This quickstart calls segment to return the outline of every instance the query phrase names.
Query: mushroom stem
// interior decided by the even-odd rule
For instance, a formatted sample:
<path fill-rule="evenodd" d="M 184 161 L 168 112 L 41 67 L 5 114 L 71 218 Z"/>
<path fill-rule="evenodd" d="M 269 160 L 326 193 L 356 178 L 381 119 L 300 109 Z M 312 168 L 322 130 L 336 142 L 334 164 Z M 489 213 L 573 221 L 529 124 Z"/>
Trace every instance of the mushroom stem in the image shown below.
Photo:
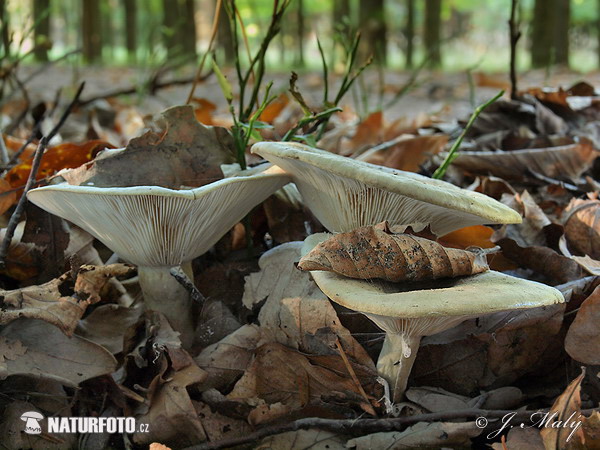
<path fill-rule="evenodd" d="M 408 379 L 420 345 L 421 336 L 410 335 L 387 332 L 377 364 L 378 373 L 388 382 L 393 394 L 393 401 L 398 402 L 402 400 L 407 384 Z"/>
<path fill-rule="evenodd" d="M 146 309 L 157 311 L 165 316 L 174 330 L 180 333 L 180 339 L 184 348 L 189 349 L 193 343 L 194 333 L 194 326 L 191 308 L 192 304 L 189 293 L 170 273 L 171 267 L 160 267 L 138 266 L 139 283 L 144 297 Z M 193 281 L 193 276 L 190 262 L 180 265 L 188 277 Z"/>

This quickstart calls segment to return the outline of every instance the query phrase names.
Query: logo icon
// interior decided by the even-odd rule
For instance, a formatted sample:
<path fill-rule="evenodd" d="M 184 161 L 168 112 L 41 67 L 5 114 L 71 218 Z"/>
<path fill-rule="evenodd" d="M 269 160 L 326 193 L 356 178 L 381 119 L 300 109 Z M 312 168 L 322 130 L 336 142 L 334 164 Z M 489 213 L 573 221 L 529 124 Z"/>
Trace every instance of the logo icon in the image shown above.
<path fill-rule="evenodd" d="M 36 435 L 37 434 L 41 434 L 42 430 L 41 426 L 39 422 L 40 420 L 45 419 L 43 415 L 35 411 L 31 411 L 25 413 L 21 415 L 21 420 L 25 421 L 25 427 L 24 431 L 28 434 Z"/>

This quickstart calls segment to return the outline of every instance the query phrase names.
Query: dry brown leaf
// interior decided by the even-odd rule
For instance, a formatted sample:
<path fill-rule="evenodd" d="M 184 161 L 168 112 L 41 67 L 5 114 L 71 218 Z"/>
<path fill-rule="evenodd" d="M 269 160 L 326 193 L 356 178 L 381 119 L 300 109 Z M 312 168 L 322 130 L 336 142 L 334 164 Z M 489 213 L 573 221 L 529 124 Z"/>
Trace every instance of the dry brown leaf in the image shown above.
<path fill-rule="evenodd" d="M 154 442 L 149 445 L 149 450 L 171 450 L 171 448 L 159 443 Z"/>
<path fill-rule="evenodd" d="M 281 409 L 281 413 L 287 413 L 289 409 L 299 410 L 313 404 L 324 406 L 323 402 L 335 394 L 335 403 L 345 403 L 359 405 L 365 401 L 348 373 L 340 356 L 307 356 L 276 343 L 270 343 L 261 346 L 256 350 L 254 359 L 243 376 L 236 384 L 233 390 L 227 397 L 232 400 L 244 400 L 251 404 L 257 404 L 257 399 L 262 399 L 269 405 L 280 403 L 285 407 Z M 377 386 L 377 374 L 373 369 L 356 364 L 352 364 L 355 373 L 365 391 L 372 394 Z"/>
<path fill-rule="evenodd" d="M 61 293 L 61 286 L 68 286 L 68 276 L 64 275 L 60 277 L 42 285 L 35 285 L 11 291 L 0 291 L 3 307 L 0 311 L 0 324 L 7 324 L 20 318 L 40 319 L 58 327 L 61 331 L 70 336 L 73 332 L 87 305 L 78 301 L 71 297 L 63 297 Z"/>
<path fill-rule="evenodd" d="M 69 238 L 68 226 L 64 220 L 57 216 L 53 215 L 38 207 L 31 202 L 26 202 L 25 213 L 27 218 L 21 242 L 26 243 L 31 243 L 35 245 L 31 253 L 35 262 L 41 270 L 37 277 L 32 281 L 36 284 L 43 283 L 60 275 L 64 272 L 65 260 L 65 251 L 68 246 Z"/>
<path fill-rule="evenodd" d="M 275 100 L 268 104 L 261 114 L 259 120 L 264 122 L 271 123 L 277 118 L 289 102 L 289 96 L 284 92 L 279 95 Z"/>
<path fill-rule="evenodd" d="M 208 375 L 204 382 L 195 387 L 202 392 L 212 388 L 222 389 L 228 386 L 241 376 L 248 366 L 255 350 L 263 338 L 260 328 L 254 325 L 244 325 L 218 342 L 207 347 L 201 351 L 199 355 L 194 358 L 197 365 L 206 371 Z"/>
<path fill-rule="evenodd" d="M 391 234 L 386 223 L 371 227 L 362 227 L 350 232 L 337 234 L 319 244 L 299 261 L 298 267 L 303 270 L 324 270 L 334 272 L 351 278 L 366 279 L 378 278 L 392 282 L 409 281 L 418 281 L 469 275 L 483 272 L 489 269 L 483 254 L 451 248 L 446 248 L 434 241 L 407 234 Z"/>
<path fill-rule="evenodd" d="M 578 450 L 595 449 L 600 448 L 600 414 L 598 411 L 594 411 L 590 417 L 583 417 L 581 424 L 581 433 L 577 433 L 569 442 L 568 448 L 573 450 L 577 449 Z"/>
<path fill-rule="evenodd" d="M 598 154 L 589 140 L 582 137 L 578 143 L 554 147 L 504 151 L 487 151 L 481 152 L 469 151 L 459 152 L 452 165 L 472 173 L 485 175 L 489 174 L 506 179 L 518 179 L 529 178 L 532 171 L 554 179 L 578 179 L 584 171 L 588 169 Z"/>
<path fill-rule="evenodd" d="M 492 449 L 495 450 L 546 450 L 542 439 L 540 435 L 540 431 L 536 428 L 526 427 L 523 428 L 519 427 L 513 427 L 508 433 L 505 446 L 501 443 L 496 443 L 492 444 Z"/>
<path fill-rule="evenodd" d="M 396 450 L 408 448 L 470 448 L 472 444 L 471 439 L 481 434 L 482 430 L 476 427 L 475 423 L 472 421 L 465 423 L 460 423 L 438 422 L 428 423 L 420 422 L 407 428 L 407 429 L 401 432 L 384 432 L 371 434 L 359 437 L 348 441 L 346 447 L 350 449 L 361 450 L 381 449 Z"/>
<path fill-rule="evenodd" d="M 148 424 L 148 433 L 134 433 L 133 438 L 134 442 L 139 445 L 148 445 L 154 441 L 163 442 L 175 448 L 182 448 L 204 442 L 207 438 L 203 426 L 186 389 L 190 385 L 202 382 L 206 377 L 206 372 L 192 364 L 170 375 L 165 383 L 161 385 L 152 397 L 149 411 L 145 414 L 136 417 L 138 424 Z"/>
<path fill-rule="evenodd" d="M 129 275 L 133 273 L 135 269 L 130 265 L 118 263 L 104 266 L 84 265 L 80 267 L 78 271 L 74 290 L 78 297 L 86 301 L 91 304 L 93 304 L 101 300 L 100 293 L 111 277 L 116 277 Z"/>
<path fill-rule="evenodd" d="M 269 450 L 273 449 L 282 450 L 297 450 L 301 449 L 322 450 L 346 450 L 345 443 L 348 438 L 332 432 L 315 429 L 292 431 L 272 436 L 265 438 L 253 448 L 256 450 Z"/>
<path fill-rule="evenodd" d="M 581 305 L 576 317 L 568 331 L 565 340 L 565 349 L 570 356 L 577 361 L 590 365 L 600 365 L 600 333 L 600 329 L 598 325 L 600 322 L 600 285 L 593 292 Z"/>
<path fill-rule="evenodd" d="M 141 304 L 129 308 L 113 304 L 98 306 L 88 315 L 83 319 L 79 321 L 75 333 L 80 336 L 102 346 L 108 350 L 114 355 L 123 351 L 124 337 L 129 327 L 133 326 L 139 319 L 142 313 L 142 309 Z"/>
<path fill-rule="evenodd" d="M 195 106 L 194 110 L 194 114 L 197 120 L 201 123 L 209 126 L 214 125 L 213 118 L 213 113 L 216 109 L 216 105 L 213 103 L 203 98 L 198 98 L 196 97 L 192 99 L 192 102 Z"/>
<path fill-rule="evenodd" d="M 381 143 L 384 124 L 383 119 L 383 114 L 380 110 L 376 112 L 372 113 L 359 123 L 349 145 L 350 149 L 350 153 L 367 145 Z"/>
<path fill-rule="evenodd" d="M 596 200 L 589 200 L 573 199 L 564 211 L 563 221 L 565 232 L 569 247 L 575 251 L 583 255 L 588 255 L 594 259 L 600 259 L 600 201 Z"/>
<path fill-rule="evenodd" d="M 367 162 L 401 170 L 413 172 L 418 172 L 422 164 L 433 155 L 437 154 L 444 149 L 448 141 L 448 136 L 444 135 L 434 135 L 430 136 L 409 136 L 392 147 L 384 150 L 368 151 L 362 154 L 358 159 Z"/>
<path fill-rule="evenodd" d="M 225 416 L 213 410 L 207 405 L 203 403 L 192 401 L 196 411 L 202 423 L 205 432 L 209 441 L 213 442 L 225 439 L 230 439 L 244 436 L 252 432 L 250 425 L 245 421 Z"/>
<path fill-rule="evenodd" d="M 558 335 L 563 321 L 564 304 L 521 311 L 516 311 L 496 313 L 474 320 L 467 321 L 455 328 L 423 339 L 419 351 L 412 373 L 414 384 L 439 386 L 451 392 L 469 396 L 483 389 L 488 389 L 500 383 L 509 385 L 526 374 L 541 370 L 546 373 L 561 360 L 557 357 L 563 344 L 562 338 Z"/>
<path fill-rule="evenodd" d="M 404 393 L 407 399 L 430 412 L 436 412 L 457 410 L 468 409 L 470 398 L 449 392 L 441 388 L 431 387 L 422 387 L 418 388 L 410 388 Z"/>
<path fill-rule="evenodd" d="M 550 409 L 550 414 L 544 427 L 540 433 L 544 443 L 546 450 L 559 450 L 567 447 L 570 440 L 576 435 L 580 441 L 582 437 L 581 420 L 583 417 L 580 412 L 581 408 L 581 401 L 580 397 L 581 383 L 585 374 L 585 370 L 582 370 L 582 374 L 570 383 L 565 390 L 556 400 Z"/>
<path fill-rule="evenodd" d="M 40 320 L 24 319 L 19 319 L 3 327 L 0 334 L 9 342 L 19 341 L 28 350 L 12 359 L 6 359 L 4 363 L 6 367 L 3 371 L 2 378 L 12 375 L 23 375 L 49 379 L 57 381 L 65 385 L 74 387 L 85 380 L 102 375 L 111 373 L 116 370 L 117 362 L 107 350 L 100 346 L 77 336 L 67 337 L 56 327 Z"/>
<path fill-rule="evenodd" d="M 273 341 L 309 353 L 314 353 L 315 347 L 320 348 L 317 353 L 338 355 L 334 341 L 336 336 L 340 339 L 343 349 L 350 358 L 365 366 L 374 368 L 373 362 L 366 352 L 341 323 L 329 300 L 320 290 L 312 280 L 309 274 L 296 269 L 294 263 L 300 259 L 301 242 L 291 242 L 279 246 L 265 253 L 259 261 L 260 271 L 247 277 L 243 300 L 244 305 L 250 309 L 266 299 L 258 316 L 265 342 Z"/>
<path fill-rule="evenodd" d="M 162 117 L 164 124 L 161 132 L 150 131 L 138 138 L 132 139 L 125 150 L 105 154 L 78 168 L 61 174 L 71 184 L 92 184 L 96 187 L 154 185 L 177 189 L 181 186 L 200 186 L 224 178 L 219 165 L 234 162 L 233 143 L 232 137 L 226 129 L 217 127 L 207 127 L 199 123 L 195 118 L 192 105 L 172 107 L 163 112 Z"/>
<path fill-rule="evenodd" d="M 70 290 L 71 279 L 68 273 L 41 285 L 34 285 L 10 291 L 0 290 L 0 298 L 4 307 L 0 312 L 0 324 L 5 324 L 20 318 L 27 318 L 43 320 L 58 327 L 61 331 L 70 336 L 89 304 L 95 303 L 100 300 L 100 292 L 109 281 L 111 276 L 119 276 L 129 273 L 133 270 L 131 266 L 120 264 L 115 264 L 107 266 L 83 266 L 84 270 L 78 274 L 75 284 L 75 296 L 62 295 L 66 288 Z"/>

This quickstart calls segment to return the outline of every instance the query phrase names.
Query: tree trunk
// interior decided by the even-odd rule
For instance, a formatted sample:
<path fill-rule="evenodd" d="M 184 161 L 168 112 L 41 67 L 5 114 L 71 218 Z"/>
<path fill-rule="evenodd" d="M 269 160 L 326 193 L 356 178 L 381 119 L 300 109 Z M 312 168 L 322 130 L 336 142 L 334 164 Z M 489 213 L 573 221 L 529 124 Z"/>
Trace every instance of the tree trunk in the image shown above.
<path fill-rule="evenodd" d="M 101 17 L 100 24 L 102 29 L 101 38 L 101 52 L 104 52 L 104 58 L 111 61 L 114 59 L 114 55 L 116 31 L 112 19 L 113 16 L 111 6 L 107 0 L 101 0 Z"/>
<path fill-rule="evenodd" d="M 180 17 L 179 10 L 179 0 L 162 0 L 163 10 L 163 24 L 164 28 L 163 35 L 163 42 L 169 58 L 175 57 L 181 55 L 181 47 L 178 42 L 178 17 Z"/>
<path fill-rule="evenodd" d="M 570 0 L 556 0 L 556 15 L 555 38 L 555 63 L 567 67 L 569 66 L 569 40 L 570 18 Z"/>
<path fill-rule="evenodd" d="M 304 67 L 305 63 L 304 56 L 304 35 L 305 31 L 304 20 L 304 0 L 297 0 L 297 24 L 296 29 L 297 33 L 296 37 L 297 43 L 297 47 L 296 66 Z"/>
<path fill-rule="evenodd" d="M 196 57 L 196 43 L 197 41 L 195 17 L 195 4 L 194 0 L 183 0 L 183 3 L 180 8 L 184 13 L 182 23 L 180 24 L 182 49 L 184 54 L 190 57 Z"/>
<path fill-rule="evenodd" d="M 83 38 L 82 52 L 84 59 L 87 63 L 94 63 L 99 61 L 101 57 L 101 21 L 100 0 L 82 0 L 82 26 L 81 30 Z"/>
<path fill-rule="evenodd" d="M 425 19 L 424 40 L 425 48 L 429 62 L 430 67 L 436 67 L 440 66 L 442 62 L 441 53 L 441 0 L 427 0 L 425 4 Z"/>
<path fill-rule="evenodd" d="M 407 14 L 405 32 L 406 45 L 405 56 L 405 64 L 407 68 L 412 68 L 413 66 L 414 43 L 415 29 L 415 0 L 407 0 L 406 4 L 407 8 Z"/>
<path fill-rule="evenodd" d="M 129 60 L 135 64 L 137 57 L 137 9 L 136 0 L 124 0 L 125 14 L 125 24 L 126 44 Z"/>
<path fill-rule="evenodd" d="M 0 0 L 0 22 L 1 30 L 0 28 L 1 40 L 1 44 L 3 48 L 3 56 L 8 56 L 10 53 L 10 21 L 6 5 L 7 1 L 5 0 Z"/>
<path fill-rule="evenodd" d="M 531 37 L 531 64 L 533 68 L 542 68 L 551 65 L 554 52 L 555 2 L 555 0 L 535 0 Z"/>
<path fill-rule="evenodd" d="M 221 9 L 219 13 L 219 20 L 216 41 L 216 48 L 222 48 L 225 62 L 233 62 L 235 57 L 235 51 L 229 15 L 227 13 L 224 2 L 229 0 L 223 0 Z"/>
<path fill-rule="evenodd" d="M 363 61 L 371 55 L 373 55 L 374 60 L 379 63 L 385 65 L 386 61 L 387 28 L 386 25 L 384 7 L 384 0 L 360 0 L 359 11 L 359 27 L 362 34 L 361 45 L 359 49 L 360 60 Z"/>
<path fill-rule="evenodd" d="M 36 60 L 41 61 L 48 61 L 48 50 L 50 47 L 50 0 L 33 0 L 34 39 L 35 44 L 34 53 Z"/>

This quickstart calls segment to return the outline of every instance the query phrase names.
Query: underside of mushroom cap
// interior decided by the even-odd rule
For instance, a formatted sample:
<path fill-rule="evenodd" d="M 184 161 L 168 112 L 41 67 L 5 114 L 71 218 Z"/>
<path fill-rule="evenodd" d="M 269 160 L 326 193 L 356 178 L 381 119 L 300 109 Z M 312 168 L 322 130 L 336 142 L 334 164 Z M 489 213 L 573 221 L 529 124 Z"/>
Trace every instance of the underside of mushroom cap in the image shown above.
<path fill-rule="evenodd" d="M 497 272 L 491 271 L 471 276 L 441 281 L 405 283 L 393 283 L 377 280 L 366 280 L 350 279 L 334 273 L 322 271 L 311 271 L 313 279 L 322 291 L 333 301 L 350 309 L 372 315 L 400 318 L 421 318 L 439 316 L 454 316 L 475 317 L 500 311 L 531 308 L 565 302 L 559 290 L 543 284 L 513 277 Z M 301 253 L 305 254 L 316 245 L 326 239 L 329 235 L 323 233 L 307 237 Z"/>
<path fill-rule="evenodd" d="M 261 142 L 254 145 L 251 151 L 258 154 L 289 172 L 301 193 L 306 204 L 327 229 L 334 232 L 345 232 L 363 226 L 373 225 L 386 220 L 393 225 L 412 225 L 419 228 L 429 225 L 434 233 L 441 235 L 466 226 L 488 223 L 519 223 L 522 219 L 517 212 L 495 200 L 482 194 L 465 190 L 444 181 L 431 179 L 417 174 L 374 165 L 296 143 Z"/>
<path fill-rule="evenodd" d="M 27 194 L 28 199 L 40 207 L 72 222 L 87 231 L 124 259 L 137 265 L 150 266 L 175 266 L 203 254 L 254 207 L 291 180 L 275 166 L 260 173 L 244 176 L 243 171 L 239 176 L 223 179 L 195 189 L 185 190 L 175 190 L 154 186 L 146 186 L 115 188 L 101 188 L 63 184 L 48 186 L 32 190 Z"/>

